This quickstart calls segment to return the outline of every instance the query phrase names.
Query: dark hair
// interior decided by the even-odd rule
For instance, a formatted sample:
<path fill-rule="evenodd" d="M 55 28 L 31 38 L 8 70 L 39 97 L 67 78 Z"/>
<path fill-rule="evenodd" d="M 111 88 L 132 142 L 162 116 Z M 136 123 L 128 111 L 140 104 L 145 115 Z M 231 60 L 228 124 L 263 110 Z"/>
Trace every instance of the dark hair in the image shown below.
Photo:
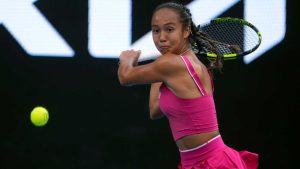
<path fill-rule="evenodd" d="M 199 29 L 197 27 L 194 23 L 192 19 L 192 15 L 189 9 L 182 4 L 174 2 L 167 2 L 162 4 L 161 4 L 154 9 L 153 13 L 154 13 L 160 9 L 165 8 L 171 9 L 175 11 L 179 16 L 179 20 L 182 24 L 184 28 L 190 26 L 191 28 L 191 32 L 189 36 L 189 41 L 191 45 L 193 50 L 197 56 L 210 70 L 213 69 L 218 68 L 220 71 L 223 65 L 223 59 L 221 55 L 219 50 L 216 47 L 216 45 L 214 41 L 208 37 L 208 35 L 203 32 Z M 217 55 L 216 59 L 212 60 L 210 60 L 206 57 L 200 56 L 200 52 L 202 48 L 203 47 L 204 47 L 212 51 L 217 54 Z"/>

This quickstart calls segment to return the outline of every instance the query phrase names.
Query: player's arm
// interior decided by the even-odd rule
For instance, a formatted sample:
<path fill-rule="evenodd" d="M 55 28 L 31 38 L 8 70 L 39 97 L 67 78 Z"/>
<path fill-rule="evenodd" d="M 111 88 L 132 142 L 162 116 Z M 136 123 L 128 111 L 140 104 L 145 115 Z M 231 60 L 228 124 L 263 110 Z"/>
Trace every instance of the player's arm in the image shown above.
<path fill-rule="evenodd" d="M 151 84 L 150 93 L 149 102 L 150 118 L 153 120 L 158 119 L 164 116 L 163 115 L 163 114 L 160 109 L 159 104 L 159 89 L 162 83 L 163 82 L 156 82 L 158 83 L 153 83 Z"/>
<path fill-rule="evenodd" d="M 135 51 L 126 51 L 121 53 L 120 59 L 120 63 L 118 71 L 118 77 L 121 85 L 128 86 L 136 84 L 149 84 L 157 82 L 162 82 L 166 80 L 173 73 L 169 70 L 172 70 L 173 65 L 168 59 L 166 56 L 162 56 L 157 59 L 154 61 L 148 64 L 142 65 L 138 65 L 137 60 L 140 53 L 138 53 Z"/>

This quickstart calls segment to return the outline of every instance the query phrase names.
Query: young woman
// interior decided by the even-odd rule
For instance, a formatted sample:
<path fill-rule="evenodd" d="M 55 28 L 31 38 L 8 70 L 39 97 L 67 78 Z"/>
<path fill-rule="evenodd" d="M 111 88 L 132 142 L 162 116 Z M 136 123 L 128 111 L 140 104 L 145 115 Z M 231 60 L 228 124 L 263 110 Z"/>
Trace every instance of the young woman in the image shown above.
<path fill-rule="evenodd" d="M 210 61 L 197 55 L 199 50 L 204 46 L 218 53 L 213 42 L 205 34 L 198 30 L 193 22 L 190 11 L 183 5 L 176 3 L 170 2 L 159 5 L 155 8 L 152 18 L 152 34 L 154 42 L 161 55 L 154 61 L 148 64 L 142 65 L 138 65 L 138 61 L 141 51 L 130 50 L 122 52 L 120 56 L 120 63 L 118 71 L 118 75 L 121 85 L 151 84 L 149 104 L 150 112 L 150 119 L 156 119 L 165 116 L 168 118 L 174 139 L 180 152 L 181 162 L 178 168 L 185 169 L 226 169 L 224 168 L 232 169 L 236 168 L 241 169 L 253 169 L 258 167 L 258 155 L 247 151 L 243 151 L 239 152 L 225 145 L 223 142 L 218 129 L 218 124 L 215 106 L 213 96 L 212 70 L 216 68 L 219 69 L 222 67 L 222 60 L 219 55 L 216 60 Z"/>

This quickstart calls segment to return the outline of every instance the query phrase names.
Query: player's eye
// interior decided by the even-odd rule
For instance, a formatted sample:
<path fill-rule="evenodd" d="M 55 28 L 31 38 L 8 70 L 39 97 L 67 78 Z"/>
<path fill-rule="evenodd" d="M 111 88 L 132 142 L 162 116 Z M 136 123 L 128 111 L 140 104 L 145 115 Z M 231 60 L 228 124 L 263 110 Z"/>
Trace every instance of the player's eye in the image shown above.
<path fill-rule="evenodd" d="M 154 33 L 158 33 L 159 31 L 159 29 L 155 28 L 153 28 L 152 31 Z"/>
<path fill-rule="evenodd" d="M 167 32 L 171 32 L 175 29 L 171 27 L 170 27 L 166 29 Z"/>

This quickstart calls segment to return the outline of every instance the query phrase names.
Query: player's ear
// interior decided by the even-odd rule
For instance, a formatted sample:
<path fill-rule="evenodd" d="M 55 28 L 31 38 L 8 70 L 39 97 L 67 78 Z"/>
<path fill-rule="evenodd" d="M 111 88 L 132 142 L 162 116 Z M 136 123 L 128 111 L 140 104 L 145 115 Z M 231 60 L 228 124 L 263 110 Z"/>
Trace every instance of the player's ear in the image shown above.
<path fill-rule="evenodd" d="M 191 32 L 191 28 L 192 27 L 188 26 L 184 29 L 184 38 L 188 38 Z"/>

